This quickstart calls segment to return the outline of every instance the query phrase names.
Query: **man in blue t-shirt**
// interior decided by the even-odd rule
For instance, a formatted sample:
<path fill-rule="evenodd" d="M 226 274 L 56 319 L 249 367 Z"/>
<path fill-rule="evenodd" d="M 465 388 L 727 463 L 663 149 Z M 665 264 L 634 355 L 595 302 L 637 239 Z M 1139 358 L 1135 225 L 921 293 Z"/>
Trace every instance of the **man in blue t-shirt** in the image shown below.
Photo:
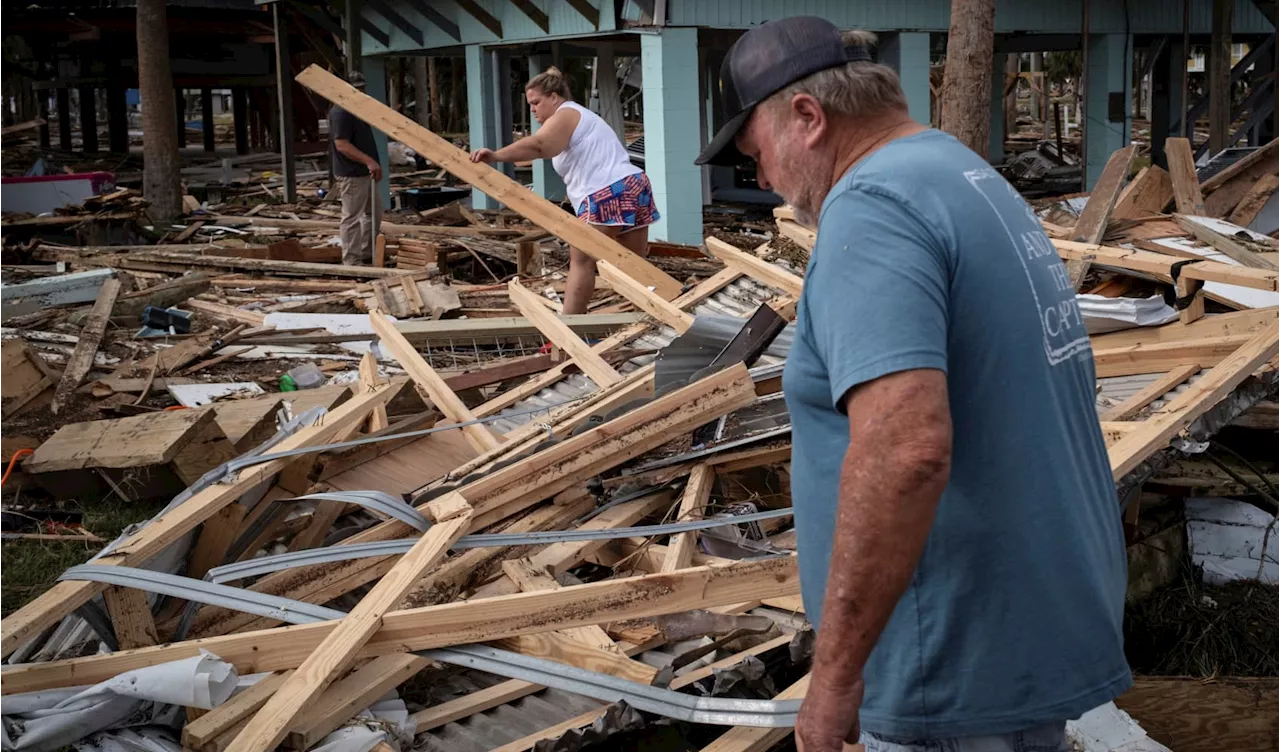
<path fill-rule="evenodd" d="M 1117 696 L 1132 683 L 1122 644 L 1125 556 L 1116 495 L 1094 403 L 1095 373 L 1090 345 L 1065 268 L 1028 205 L 985 161 L 950 136 L 911 121 L 896 74 L 871 60 L 869 34 L 841 34 L 821 18 L 790 18 L 762 25 L 746 33 L 729 52 L 720 75 L 729 121 L 699 158 L 699 163 L 734 164 L 754 158 L 760 184 L 781 194 L 818 233 L 798 308 L 797 332 L 783 378 L 793 431 L 792 489 L 803 600 L 818 637 L 809 690 L 797 722 L 797 743 L 804 752 L 835 750 L 860 738 L 869 750 L 1066 750 L 1065 722 Z"/>

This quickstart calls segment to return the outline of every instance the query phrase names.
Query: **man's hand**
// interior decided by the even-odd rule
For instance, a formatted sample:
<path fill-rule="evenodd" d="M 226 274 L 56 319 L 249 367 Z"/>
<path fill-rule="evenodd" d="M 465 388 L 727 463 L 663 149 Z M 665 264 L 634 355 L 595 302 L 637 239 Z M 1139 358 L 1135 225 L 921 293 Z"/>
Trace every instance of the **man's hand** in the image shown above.
<path fill-rule="evenodd" d="M 860 678 L 853 686 L 847 688 L 810 686 L 797 717 L 795 736 L 798 752 L 840 752 L 851 749 L 858 740 L 859 734 L 858 712 L 862 702 L 864 685 Z"/>
<path fill-rule="evenodd" d="M 470 158 L 473 163 L 483 163 L 492 165 L 496 160 L 494 151 L 487 148 L 480 148 L 471 153 Z"/>
<path fill-rule="evenodd" d="M 371 159 L 365 164 L 370 174 L 374 181 L 380 181 L 382 176 L 382 169 L 380 163 L 376 160 Z"/>

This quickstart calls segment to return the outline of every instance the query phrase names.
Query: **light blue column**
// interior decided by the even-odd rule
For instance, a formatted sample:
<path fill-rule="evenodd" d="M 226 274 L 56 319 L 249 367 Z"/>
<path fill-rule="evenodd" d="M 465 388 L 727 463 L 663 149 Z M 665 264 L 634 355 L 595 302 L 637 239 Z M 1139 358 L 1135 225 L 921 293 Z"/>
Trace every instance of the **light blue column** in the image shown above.
<path fill-rule="evenodd" d="M 382 57 L 363 57 L 362 70 L 366 78 L 366 93 L 383 104 L 388 103 L 385 61 Z M 383 177 L 379 184 L 379 192 L 384 210 L 390 208 L 390 197 L 388 139 L 385 133 L 375 127 L 373 131 Z"/>
<path fill-rule="evenodd" d="M 879 49 L 879 60 L 897 71 L 907 101 L 909 113 L 913 120 L 925 125 L 931 125 L 929 74 L 930 70 L 930 35 L 926 32 L 902 32 L 883 37 Z"/>
<path fill-rule="evenodd" d="M 565 197 L 565 185 L 562 178 L 554 170 L 550 159 L 533 160 L 533 178 L 534 190 L 539 196 L 555 202 L 563 201 Z M 551 66 L 551 60 L 549 55 L 530 55 L 528 61 L 530 78 L 536 76 Z M 540 126 L 530 113 L 531 132 L 536 132 Z"/>
<path fill-rule="evenodd" d="M 698 79 L 697 29 L 692 27 L 668 27 L 659 32 L 640 35 L 643 81 L 646 171 L 652 183 L 657 206 L 662 218 L 651 230 L 651 238 L 696 245 L 702 243 L 701 182 L 699 169 L 694 163 L 698 153 L 700 140 L 696 135 L 700 126 Z"/>
<path fill-rule="evenodd" d="M 1004 159 L 1004 114 L 1003 91 L 1005 76 L 1006 54 L 996 52 L 993 56 L 992 77 L 992 87 L 990 103 L 990 128 L 989 147 L 987 159 L 990 164 L 1001 164 Z"/>
<path fill-rule="evenodd" d="M 494 66 L 490 63 L 490 55 L 480 45 L 472 44 L 465 47 L 466 80 L 468 92 L 468 113 L 470 137 L 470 149 L 487 148 L 494 149 L 501 148 L 498 142 L 496 123 L 499 116 L 498 105 L 493 95 Z M 477 210 L 498 209 L 498 203 L 478 189 L 472 188 L 472 207 Z"/>
<path fill-rule="evenodd" d="M 1112 153 L 1130 144 L 1131 109 L 1132 53 L 1131 37 L 1123 34 L 1091 34 L 1088 44 L 1088 64 L 1085 95 L 1086 139 L 1084 175 L 1084 191 L 1091 191 Z M 1111 107 L 1113 99 L 1117 107 Z"/>

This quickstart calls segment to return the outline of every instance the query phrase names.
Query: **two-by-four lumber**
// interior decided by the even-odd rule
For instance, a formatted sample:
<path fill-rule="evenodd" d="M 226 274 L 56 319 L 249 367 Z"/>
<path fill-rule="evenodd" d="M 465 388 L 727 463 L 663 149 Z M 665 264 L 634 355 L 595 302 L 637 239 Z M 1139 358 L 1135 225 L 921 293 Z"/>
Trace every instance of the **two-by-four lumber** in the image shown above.
<path fill-rule="evenodd" d="M 534 223 L 596 259 L 609 261 L 666 299 L 673 299 L 680 294 L 681 285 L 649 262 L 628 250 L 616 241 L 565 212 L 488 165 L 472 162 L 468 153 L 429 130 L 313 64 L 296 77 L 300 83 L 396 140 L 406 144 L 435 164 L 506 205 Z"/>
<path fill-rule="evenodd" d="M 797 222 L 780 219 L 776 223 L 780 234 L 794 242 L 807 250 L 812 251 L 816 245 L 816 231 L 802 225 Z"/>
<path fill-rule="evenodd" d="M 1280 186 L 1280 178 L 1274 173 L 1267 173 L 1257 180 L 1250 190 L 1231 212 L 1228 221 L 1242 227 L 1246 227 L 1253 222 L 1256 217 Z"/>
<path fill-rule="evenodd" d="M 704 462 L 695 466 L 690 473 L 681 501 L 678 514 L 678 521 L 701 520 L 716 477 L 715 469 Z M 672 536 L 661 570 L 665 572 L 673 571 L 689 566 L 697 546 L 697 531 L 692 531 Z"/>
<path fill-rule="evenodd" d="M 1187 138 L 1166 138 L 1165 149 L 1173 189 L 1175 206 L 1178 213 L 1197 215 L 1204 215 L 1204 201 L 1197 175 L 1191 147 Z"/>
<path fill-rule="evenodd" d="M 1174 368 L 1165 375 L 1099 415 L 1100 421 L 1105 422 L 1126 420 L 1155 400 L 1163 396 L 1180 385 L 1201 370 L 1200 364 L 1189 364 Z"/>
<path fill-rule="evenodd" d="M 1276 329 L 1278 308 L 1272 307 L 1219 314 L 1210 314 L 1190 324 L 1176 322 L 1154 327 L 1143 327 L 1091 336 L 1093 350 L 1118 348 L 1132 345 L 1183 340 L 1204 339 L 1254 333 L 1265 328 Z"/>
<path fill-rule="evenodd" d="M 139 566 L 248 491 L 289 466 L 296 458 L 283 458 L 252 466 L 241 471 L 233 478 L 207 487 L 170 512 L 153 520 L 110 553 L 95 560 L 96 565 Z M 0 622 L 0 649 L 5 657 L 24 642 L 78 608 L 107 587 L 103 584 L 85 581 L 63 581 Z M 325 443 L 335 434 L 363 420 L 372 407 L 389 399 L 394 391 L 388 386 L 375 392 L 354 397 L 327 414 L 321 423 L 301 429 L 274 447 L 273 453 Z"/>
<path fill-rule="evenodd" d="M 1127 180 L 1130 166 L 1136 152 L 1137 146 L 1129 146 L 1117 150 L 1111 155 L 1071 233 L 1071 239 L 1078 242 L 1101 243 L 1114 207 Z M 1091 264 L 1086 260 L 1073 260 L 1067 262 L 1068 275 L 1074 288 L 1078 290 Z"/>
<path fill-rule="evenodd" d="M 356 606 L 337 624 L 236 738 L 228 749 L 243 752 L 264 752 L 274 749 L 285 737 L 298 718 L 338 675 L 350 666 L 359 650 L 382 628 L 384 617 L 413 586 L 419 577 L 445 555 L 451 545 L 465 533 L 471 511 L 464 503 L 458 516 L 434 524 Z"/>
<path fill-rule="evenodd" d="M 436 406 L 447 417 L 455 423 L 467 423 L 476 419 L 474 415 L 423 358 L 389 319 L 382 313 L 375 311 L 370 314 L 370 320 L 374 331 L 393 356 L 408 373 L 415 383 L 422 387 Z M 485 452 L 498 446 L 503 442 L 484 425 L 474 423 L 462 427 L 462 431 L 468 442 L 479 452 Z"/>
<path fill-rule="evenodd" d="M 380 386 L 382 382 L 377 361 L 370 350 L 362 356 L 358 369 L 358 384 L 361 392 L 369 392 Z M 385 405 L 378 405 L 370 414 L 366 426 L 367 432 L 372 433 L 388 427 L 388 418 Z"/>
<path fill-rule="evenodd" d="M 183 729 L 181 739 L 183 747 L 189 749 L 199 749 L 239 724 L 269 700 L 270 698 L 292 673 L 292 671 L 284 671 L 265 676 L 254 684 L 236 694 L 221 705 L 206 713 L 197 719 L 189 721 Z"/>
<path fill-rule="evenodd" d="M 1093 263 L 1114 268 L 1130 270 L 1154 275 L 1165 281 L 1172 281 L 1171 273 L 1175 264 L 1179 264 L 1179 273 L 1196 279 L 1271 291 L 1277 291 L 1280 276 L 1275 269 L 1253 269 L 1207 260 L 1181 266 L 1181 262 L 1189 260 L 1181 257 L 1154 252 L 1052 239 L 1052 243 L 1063 260 L 1087 258 Z"/>
<path fill-rule="evenodd" d="M 1178 225 L 1204 243 L 1246 267 L 1274 271 L 1276 266 L 1227 235 L 1209 226 L 1181 214 L 1176 214 L 1174 218 Z"/>
<path fill-rule="evenodd" d="M 1165 446 L 1174 436 L 1223 399 L 1259 367 L 1277 354 L 1277 330 L 1269 328 L 1255 334 L 1231 355 L 1220 362 L 1140 425 L 1139 429 L 1131 432 L 1110 446 L 1108 451 L 1114 479 L 1119 480 L 1135 468 L 1149 455 Z"/>
<path fill-rule="evenodd" d="M 1152 165 L 1142 169 L 1134 179 L 1127 185 L 1117 201 L 1111 216 L 1115 218 L 1127 218 L 1138 219 L 1161 213 L 1174 197 L 1172 183 L 1168 172 L 1157 165 Z"/>
<path fill-rule="evenodd" d="M 566 326 L 554 313 L 541 303 L 537 294 L 523 287 L 517 279 L 512 279 L 507 286 L 510 299 L 524 317 L 531 321 L 547 339 L 570 356 L 583 373 L 600 387 L 607 387 L 621 381 L 622 377 L 597 353 L 581 338 Z"/>
<path fill-rule="evenodd" d="M 779 557 L 689 568 L 673 572 L 608 580 L 549 591 L 540 591 L 391 612 L 382 617 L 382 626 L 354 657 L 371 657 L 392 652 L 418 651 L 621 620 L 635 619 L 799 593 L 799 579 L 794 557 Z M 195 656 L 205 649 L 233 665 L 241 674 L 297 668 L 341 622 L 339 620 L 231 634 L 109 654 L 6 667 L 0 692 L 5 695 L 71 686 L 95 684 L 130 670 Z"/>
<path fill-rule="evenodd" d="M 117 277 L 110 277 L 104 281 L 80 334 L 55 391 L 50 410 L 56 415 L 90 371 L 96 353 L 101 343 L 115 302 L 121 288 L 121 283 Z"/>
<path fill-rule="evenodd" d="M 639 282 L 607 261 L 601 261 L 596 265 L 601 277 L 618 293 L 655 319 L 675 329 L 677 333 L 682 334 L 692 326 L 694 317 L 684 312 L 674 303 L 652 293 Z"/>
<path fill-rule="evenodd" d="M 502 569 L 506 576 L 514 582 L 520 592 L 527 592 L 558 589 L 562 586 L 545 569 L 536 567 L 527 557 L 502 561 Z M 572 628 L 562 631 L 566 636 L 584 644 L 597 648 L 618 651 L 617 645 L 599 625 L 590 625 L 585 627 Z"/>
<path fill-rule="evenodd" d="M 1102 378 L 1150 373 L 1164 373 L 1180 365 L 1196 364 L 1202 367 L 1210 367 L 1229 357 L 1241 346 L 1249 340 L 1251 335 L 1245 334 L 1219 338 L 1182 341 L 1176 340 L 1172 341 L 1094 350 L 1096 376 Z"/>
<path fill-rule="evenodd" d="M 758 257 L 744 252 L 715 237 L 707 237 L 705 241 L 708 251 L 714 256 L 744 275 L 749 276 L 771 287 L 798 298 L 802 294 L 803 284 L 802 278 Z"/>
<path fill-rule="evenodd" d="M 103 591 L 103 596 L 116 638 L 119 649 L 129 649 L 156 645 L 159 641 L 155 624 L 146 593 L 140 590 L 116 586 L 112 586 Z"/>
<path fill-rule="evenodd" d="M 739 726 L 731 729 L 710 744 L 702 748 L 702 752 L 766 752 L 793 733 L 793 729 L 788 727 L 753 727 Z M 808 689 L 811 675 L 807 674 L 778 694 L 774 699 L 779 700 L 803 699 Z M 845 748 L 862 746 L 845 744 Z"/>
<path fill-rule="evenodd" d="M 393 653 L 375 658 L 332 685 L 321 696 L 296 722 L 286 738 L 285 746 L 299 750 L 309 749 L 356 714 L 428 666 L 430 662 L 425 658 L 412 654 Z"/>

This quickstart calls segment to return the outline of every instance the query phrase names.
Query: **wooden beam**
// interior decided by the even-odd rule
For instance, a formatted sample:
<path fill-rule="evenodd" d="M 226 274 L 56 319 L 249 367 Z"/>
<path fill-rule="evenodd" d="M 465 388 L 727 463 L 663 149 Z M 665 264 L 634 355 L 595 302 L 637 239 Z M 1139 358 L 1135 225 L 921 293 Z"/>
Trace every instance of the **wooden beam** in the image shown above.
<path fill-rule="evenodd" d="M 1174 218 L 1178 225 L 1201 241 L 1205 243 L 1244 266 L 1250 268 L 1275 270 L 1275 266 L 1244 245 L 1223 233 L 1181 214 L 1175 214 Z"/>
<path fill-rule="evenodd" d="M 675 572 L 609 580 L 559 589 L 445 604 L 388 613 L 370 641 L 356 653 L 356 658 L 478 642 L 605 622 L 648 617 L 799 593 L 799 580 L 794 557 L 779 557 L 689 568 Z M 300 665 L 341 622 L 331 621 L 185 641 L 162 646 L 6 668 L 0 693 L 10 694 L 98 683 L 129 670 L 198 655 L 205 649 L 235 666 L 241 674 L 289 669 Z"/>
<path fill-rule="evenodd" d="M 50 409 L 56 415 L 87 375 L 93 364 L 94 357 L 101 343 L 113 307 L 121 287 L 120 281 L 115 277 L 110 277 L 104 281 L 85 323 L 79 335 L 77 342 L 57 385 Z"/>
<path fill-rule="evenodd" d="M 549 23 L 549 19 L 546 13 L 530 0 L 510 0 L 511 4 L 515 6 L 540 28 L 545 32 L 550 33 Z"/>
<path fill-rule="evenodd" d="M 382 383 L 377 361 L 370 350 L 362 356 L 358 369 L 358 391 L 364 393 L 376 390 Z M 377 405 L 370 414 L 366 425 L 367 433 L 373 433 L 385 429 L 389 423 L 385 405 Z"/>
<path fill-rule="evenodd" d="M 561 322 L 559 318 L 539 301 L 539 296 L 523 287 L 517 279 L 512 279 L 507 286 L 510 299 L 524 317 L 531 321 L 548 340 L 568 354 L 583 373 L 600 387 L 608 387 L 621 381 L 622 377 L 582 339 Z"/>
<path fill-rule="evenodd" d="M 287 467 L 296 458 L 287 458 L 256 465 L 241 471 L 232 479 L 207 487 L 167 514 L 153 520 L 110 553 L 95 560 L 96 565 L 140 566 L 245 493 Z M 83 581 L 63 581 L 0 622 L 0 649 L 5 657 L 24 642 L 78 608 L 107 587 L 103 584 Z M 394 393 L 389 386 L 377 392 L 354 397 L 328 413 L 322 423 L 304 428 L 274 447 L 275 452 L 326 443 L 336 433 L 360 422 L 374 405 L 384 403 Z"/>
<path fill-rule="evenodd" d="M 534 223 L 596 259 L 609 261 L 665 299 L 672 299 L 680 294 L 680 284 L 647 261 L 623 247 L 616 241 L 570 215 L 488 165 L 471 162 L 469 154 L 441 137 L 312 64 L 296 78 L 300 83 L 395 139 L 407 145 L 440 167 L 506 205 Z"/>
<path fill-rule="evenodd" d="M 1253 186 L 1232 212 L 1227 221 L 1242 227 L 1246 227 L 1253 222 L 1257 215 L 1280 186 L 1280 177 L 1273 173 L 1267 173 L 1257 180 Z"/>
<path fill-rule="evenodd" d="M 612 264 L 606 261 L 597 262 L 597 268 L 602 278 L 618 293 L 657 320 L 675 329 L 678 334 L 682 334 L 692 326 L 694 317 L 682 311 L 678 306 L 655 294 Z"/>
<path fill-rule="evenodd" d="M 328 634 L 227 748 L 233 752 L 266 752 L 273 749 L 282 741 L 298 718 L 338 675 L 349 667 L 358 652 L 382 628 L 384 615 L 394 607 L 424 572 L 442 557 L 457 538 L 464 534 L 471 515 L 468 506 L 457 517 L 433 525 L 358 604 Z"/>
<path fill-rule="evenodd" d="M 571 638 L 560 631 L 523 635 L 501 639 L 494 642 L 496 647 L 531 656 L 550 660 L 591 671 L 601 673 L 645 685 L 651 684 L 657 674 L 656 668 L 630 658 L 615 648 L 605 649 Z"/>
<path fill-rule="evenodd" d="M 331 686 L 322 695 L 298 720 L 286 738 L 285 746 L 299 750 L 306 750 L 394 688 L 409 679 L 429 665 L 429 660 L 413 654 L 392 653 L 375 658 Z"/>
<path fill-rule="evenodd" d="M 1185 276 L 1179 276 L 1175 281 L 1175 294 L 1179 308 L 1179 321 L 1183 324 L 1190 324 L 1202 317 L 1205 312 L 1205 297 L 1203 289 L 1204 283 L 1200 280 Z"/>
<path fill-rule="evenodd" d="M 407 0 L 408 5 L 456 41 L 461 41 L 461 33 L 458 26 L 429 4 L 427 0 Z"/>
<path fill-rule="evenodd" d="M 715 469 L 705 462 L 695 466 L 690 473 L 680 504 L 677 521 L 701 520 L 716 477 Z M 697 546 L 697 531 L 674 535 L 668 545 L 668 551 L 660 571 L 667 572 L 678 570 L 689 566 Z"/>
<path fill-rule="evenodd" d="M 375 311 L 369 315 L 373 328 L 382 343 L 416 383 L 423 388 L 437 408 L 454 423 L 465 423 L 476 419 L 474 415 L 397 329 L 394 324 L 381 313 Z M 481 453 L 497 447 L 503 442 L 485 426 L 473 423 L 461 429 L 470 444 Z"/>
<path fill-rule="evenodd" d="M 503 37 L 503 29 L 500 21 L 491 14 L 482 6 L 474 0 L 455 0 L 459 7 L 499 38 Z"/>
<path fill-rule="evenodd" d="M 183 728 L 181 740 L 184 748 L 191 749 L 199 749 L 242 722 L 265 703 L 285 681 L 293 671 L 286 671 L 264 677 L 251 686 L 235 695 L 218 707 L 191 721 Z"/>
<path fill-rule="evenodd" d="M 125 587 L 112 586 L 103 591 L 103 596 L 117 641 L 119 649 L 131 649 L 156 645 L 159 641 L 153 615 L 145 592 Z"/>
<path fill-rule="evenodd" d="M 1204 200 L 1196 173 L 1193 154 L 1188 139 L 1172 137 L 1165 140 L 1165 149 L 1174 195 L 1174 200 L 1177 212 L 1184 214 L 1204 215 Z"/>
<path fill-rule="evenodd" d="M 515 559 L 509 559 L 502 562 L 502 570 L 507 577 L 514 582 L 519 592 L 529 592 L 560 589 L 561 585 L 544 569 L 536 567 L 526 556 Z M 563 630 L 563 634 L 583 644 L 602 649 L 618 651 L 617 645 L 599 625 L 584 626 Z"/>
<path fill-rule="evenodd" d="M 1136 152 L 1137 146 L 1128 146 L 1113 152 L 1088 199 L 1084 208 L 1071 233 L 1071 239 L 1078 242 L 1095 243 L 1101 242 L 1121 191 L 1125 186 L 1132 161 Z M 1068 274 L 1074 289 L 1078 290 L 1090 266 L 1088 260 L 1067 261 Z"/>
<path fill-rule="evenodd" d="M 787 727 L 776 728 L 739 726 L 731 729 L 703 748 L 701 752 L 766 752 L 793 734 L 795 729 Z M 774 699 L 779 700 L 803 699 L 806 695 L 811 674 L 807 674 L 778 694 Z M 845 749 L 856 748 L 862 746 L 846 744 Z"/>
<path fill-rule="evenodd" d="M 1164 373 L 1181 365 L 1195 364 L 1205 368 L 1215 365 L 1232 354 L 1249 339 L 1251 335 L 1235 335 L 1230 337 L 1187 341 L 1174 341 L 1098 350 L 1094 352 L 1096 375 L 1101 378 L 1149 373 Z"/>
<path fill-rule="evenodd" d="M 1172 282 L 1171 271 L 1173 266 L 1188 259 L 1161 253 L 1059 240 L 1051 240 L 1061 258 L 1068 260 L 1087 257 L 1092 263 L 1154 275 L 1167 282 Z M 1207 260 L 1180 267 L 1180 274 L 1205 281 L 1213 281 L 1276 292 L 1279 275 L 1275 270 L 1245 268 Z"/>
<path fill-rule="evenodd" d="M 794 242 L 807 250 L 812 251 L 816 245 L 816 231 L 792 221 L 779 219 L 776 223 L 780 234 Z"/>
<path fill-rule="evenodd" d="M 1199 188 L 1206 194 L 1210 194 L 1222 187 L 1237 176 L 1245 173 L 1254 167 L 1269 159 L 1275 159 L 1280 152 L 1280 139 L 1274 139 L 1269 143 L 1230 165 L 1206 180 Z"/>
<path fill-rule="evenodd" d="M 1264 328 L 1277 328 L 1277 308 L 1272 307 L 1221 314 L 1208 315 L 1190 324 L 1175 322 L 1156 327 L 1144 327 L 1097 335 L 1090 339 L 1094 350 L 1120 348 L 1134 345 L 1173 341 L 1218 338 L 1241 334 L 1252 334 Z"/>
<path fill-rule="evenodd" d="M 598 29 L 600 21 L 600 11 L 588 0 L 565 0 L 568 4 L 588 21 L 594 28 Z"/>
<path fill-rule="evenodd" d="M 543 685 L 512 679 L 491 686 L 424 709 L 412 715 L 410 719 L 415 722 L 415 732 L 420 734 L 495 707 L 499 706 L 544 689 Z"/>
<path fill-rule="evenodd" d="M 1110 446 L 1108 451 L 1114 479 L 1119 480 L 1135 468 L 1152 453 L 1164 447 L 1174 436 L 1223 399 L 1258 368 L 1277 354 L 1277 332 L 1273 329 L 1265 329 L 1254 335 L 1230 356 L 1222 360 L 1193 384 L 1164 406 L 1158 415 L 1140 423 L 1140 429 L 1132 432 Z"/>
<path fill-rule="evenodd" d="M 1112 213 L 1113 218 L 1142 218 L 1163 212 L 1166 206 L 1174 200 L 1173 186 L 1168 172 L 1157 165 L 1152 165 L 1142 169 L 1134 179 L 1128 183 L 1117 202 Z"/>
<path fill-rule="evenodd" d="M 707 237 L 705 242 L 708 250 L 711 254 L 742 274 L 753 278 L 771 287 L 798 298 L 802 293 L 803 279 L 758 257 L 746 253 L 714 237 Z"/>
<path fill-rule="evenodd" d="M 1168 393 L 1199 372 L 1202 368 L 1198 363 L 1175 367 L 1164 376 L 1148 385 L 1120 403 L 1100 414 L 1099 419 L 1104 422 L 1127 420 L 1152 402 Z"/>
<path fill-rule="evenodd" d="M 383 0 L 362 0 L 365 5 L 391 22 L 393 26 L 397 27 L 418 45 L 422 46 L 424 42 L 422 31 Z"/>

